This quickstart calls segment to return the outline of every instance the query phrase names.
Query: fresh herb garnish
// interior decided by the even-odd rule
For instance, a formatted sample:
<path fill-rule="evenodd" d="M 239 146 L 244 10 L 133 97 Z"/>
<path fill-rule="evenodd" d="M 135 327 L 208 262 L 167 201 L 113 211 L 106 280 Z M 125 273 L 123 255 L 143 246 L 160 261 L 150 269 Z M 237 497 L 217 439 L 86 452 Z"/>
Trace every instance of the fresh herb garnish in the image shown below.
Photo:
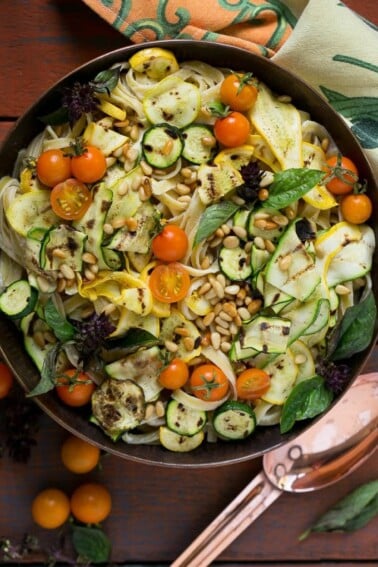
<path fill-rule="evenodd" d="M 378 514 L 378 480 L 374 480 L 361 485 L 337 503 L 328 511 L 318 519 L 316 523 L 302 534 L 298 539 L 301 541 L 307 538 L 311 532 L 331 532 L 335 531 L 342 532 L 351 532 L 363 527 Z"/>
<path fill-rule="evenodd" d="M 193 246 L 195 246 L 210 236 L 223 224 L 233 216 L 240 206 L 230 201 L 222 201 L 206 208 L 201 218 L 194 240 Z"/>
<path fill-rule="evenodd" d="M 95 95 L 95 90 L 92 84 L 83 84 L 76 82 L 70 87 L 65 87 L 62 96 L 62 108 L 66 111 L 69 121 L 72 123 L 78 120 L 82 114 L 92 112 L 97 108 L 98 102 L 94 95 Z"/>
<path fill-rule="evenodd" d="M 269 186 L 269 196 L 263 205 L 277 209 L 281 209 L 288 206 L 302 197 L 315 186 L 324 178 L 324 172 L 305 168 L 291 168 L 284 171 L 275 173 L 274 179 L 273 183 Z"/>
<path fill-rule="evenodd" d="M 109 320 L 105 313 L 99 314 L 95 313 L 90 317 L 83 321 L 74 321 L 73 323 L 76 330 L 74 338 L 77 350 L 80 354 L 81 360 L 85 360 L 89 356 L 95 353 L 100 347 L 104 345 L 105 341 L 110 334 L 115 330 L 115 326 Z"/>
<path fill-rule="evenodd" d="M 260 183 L 264 172 L 260 168 L 257 161 L 251 160 L 248 164 L 241 166 L 240 171 L 244 182 L 236 191 L 238 196 L 245 200 L 248 203 L 254 203 L 258 199 L 258 195 L 260 188 Z"/>
<path fill-rule="evenodd" d="M 67 320 L 58 310 L 53 303 L 52 299 L 49 299 L 46 304 L 44 310 L 44 314 L 46 322 L 53 331 L 55 335 L 60 342 L 65 342 L 74 338 L 75 332 L 75 327 L 70 323 Z"/>
<path fill-rule="evenodd" d="M 336 364 L 332 362 L 325 359 L 317 360 L 316 366 L 316 370 L 317 374 L 321 376 L 325 379 L 325 383 L 328 389 L 332 391 L 336 395 L 340 394 L 344 390 L 348 383 L 351 377 L 351 371 L 350 367 L 345 364 Z"/>
<path fill-rule="evenodd" d="M 130 328 L 126 334 L 120 337 L 111 338 L 104 342 L 103 343 L 104 348 L 108 350 L 117 349 L 122 349 L 123 354 L 135 352 L 141 347 L 150 347 L 159 344 L 160 340 L 155 336 L 146 330 L 139 328 Z"/>
<path fill-rule="evenodd" d="M 74 525 L 72 527 L 72 542 L 75 550 L 78 554 L 82 562 L 86 561 L 95 564 L 100 563 L 104 563 L 108 561 L 111 553 L 111 543 L 109 539 L 102 529 L 97 527 L 90 527 Z"/>

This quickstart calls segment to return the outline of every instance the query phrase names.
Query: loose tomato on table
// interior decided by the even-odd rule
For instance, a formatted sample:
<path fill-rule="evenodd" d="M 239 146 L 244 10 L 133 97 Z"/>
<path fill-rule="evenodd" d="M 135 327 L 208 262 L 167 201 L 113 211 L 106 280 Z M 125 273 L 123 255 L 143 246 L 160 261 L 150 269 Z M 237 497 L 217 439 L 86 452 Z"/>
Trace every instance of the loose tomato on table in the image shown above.
<path fill-rule="evenodd" d="M 161 264 L 155 267 L 149 277 L 149 286 L 153 296 L 158 300 L 164 303 L 173 303 L 184 299 L 188 292 L 190 285 L 190 277 L 186 269 L 178 263 L 173 262 L 168 264 Z"/>
<path fill-rule="evenodd" d="M 14 382 L 14 378 L 13 374 L 8 366 L 4 363 L 0 361 L 0 399 L 7 397 L 12 387 Z"/>
<path fill-rule="evenodd" d="M 353 191 L 354 187 L 358 180 L 358 171 L 356 165 L 347 157 L 339 155 L 335 155 L 327 159 L 327 164 L 324 170 L 327 174 L 326 181 L 326 187 L 333 195 L 342 195 L 350 193 Z"/>
<path fill-rule="evenodd" d="M 107 167 L 106 159 L 102 151 L 98 148 L 92 145 L 85 145 L 80 151 L 79 155 L 74 155 L 71 160 L 71 164 L 72 174 L 75 178 L 84 183 L 93 183 L 98 181 L 105 175 Z"/>
<path fill-rule="evenodd" d="M 58 396 L 65 404 L 74 407 L 80 407 L 85 405 L 90 402 L 92 394 L 96 387 L 94 383 L 86 373 L 78 371 L 77 369 L 68 369 L 58 376 L 55 389 Z"/>
<path fill-rule="evenodd" d="M 31 511 L 34 522 L 38 525 L 46 529 L 55 529 L 63 525 L 68 520 L 70 513 L 70 502 L 68 497 L 62 490 L 54 488 L 47 488 L 39 493 L 33 500 Z"/>
<path fill-rule="evenodd" d="M 190 377 L 189 382 L 192 393 L 198 398 L 207 401 L 217 401 L 226 396 L 229 390 L 229 382 L 226 376 L 220 368 L 212 364 L 204 364 L 195 368 Z"/>
<path fill-rule="evenodd" d="M 189 372 L 188 365 L 182 360 L 178 358 L 174 358 L 170 363 L 160 374 L 159 379 L 160 384 L 165 388 L 172 390 L 180 388 L 186 383 L 189 377 Z"/>
<path fill-rule="evenodd" d="M 37 176 L 41 182 L 49 187 L 52 187 L 65 180 L 71 176 L 71 158 L 60 149 L 50 149 L 52 150 L 47 150 L 41 153 L 37 160 L 36 167 Z"/>
<path fill-rule="evenodd" d="M 188 238 L 184 230 L 178 226 L 173 224 L 166 224 L 158 235 L 153 238 L 152 243 L 152 250 L 155 256 L 160 260 L 168 262 L 175 262 L 182 259 L 185 255 L 188 249 Z"/>
<path fill-rule="evenodd" d="M 255 368 L 251 368 L 242 372 L 236 379 L 236 389 L 238 398 L 245 400 L 252 400 L 260 398 L 270 388 L 270 377 L 268 373 L 261 369 Z"/>
<path fill-rule="evenodd" d="M 218 118 L 215 122 L 214 127 L 214 134 L 217 140 L 223 145 L 227 147 L 236 147 L 245 144 L 250 133 L 251 126 L 249 121 L 244 115 L 239 112 L 233 111 L 226 116 Z"/>
<path fill-rule="evenodd" d="M 76 220 L 82 218 L 89 207 L 92 201 L 91 193 L 86 185 L 74 178 L 69 178 L 54 186 L 51 192 L 50 198 L 51 206 L 56 215 L 66 220 Z"/>
<path fill-rule="evenodd" d="M 88 482 L 77 487 L 73 493 L 70 500 L 72 515 L 78 520 L 86 524 L 97 524 L 107 518 L 111 511 L 112 505 L 112 501 L 110 493 L 106 487 L 98 483 L 92 482 Z"/>
<path fill-rule="evenodd" d="M 223 81 L 220 88 L 220 97 L 223 104 L 228 105 L 233 110 L 243 112 L 252 108 L 256 101 L 258 94 L 258 90 L 256 86 L 251 83 L 252 73 L 240 74 L 233 73 L 226 77 Z"/>
<path fill-rule="evenodd" d="M 353 193 L 346 196 L 342 198 L 340 205 L 341 213 L 345 221 L 349 222 L 353 224 L 361 224 L 366 222 L 370 217 L 373 209 L 371 200 L 366 194 L 362 193 Z"/>
<path fill-rule="evenodd" d="M 98 465 L 100 457 L 100 449 L 96 446 L 85 441 L 73 435 L 69 435 L 62 444 L 60 453 L 62 462 L 65 467 L 72 472 L 78 474 L 83 474 L 91 471 Z"/>

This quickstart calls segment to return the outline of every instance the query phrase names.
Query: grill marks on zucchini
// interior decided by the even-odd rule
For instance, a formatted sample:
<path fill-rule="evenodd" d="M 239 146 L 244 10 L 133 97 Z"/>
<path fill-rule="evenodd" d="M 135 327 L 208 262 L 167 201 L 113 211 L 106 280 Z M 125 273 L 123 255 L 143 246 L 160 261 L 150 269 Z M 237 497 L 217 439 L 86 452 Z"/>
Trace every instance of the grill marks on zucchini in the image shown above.
<path fill-rule="evenodd" d="M 180 132 L 176 127 L 163 123 L 149 128 L 144 134 L 142 141 L 142 150 L 144 158 L 148 164 L 155 168 L 161 169 L 165 169 L 173 165 L 178 160 L 182 153 L 184 146 L 183 138 Z"/>

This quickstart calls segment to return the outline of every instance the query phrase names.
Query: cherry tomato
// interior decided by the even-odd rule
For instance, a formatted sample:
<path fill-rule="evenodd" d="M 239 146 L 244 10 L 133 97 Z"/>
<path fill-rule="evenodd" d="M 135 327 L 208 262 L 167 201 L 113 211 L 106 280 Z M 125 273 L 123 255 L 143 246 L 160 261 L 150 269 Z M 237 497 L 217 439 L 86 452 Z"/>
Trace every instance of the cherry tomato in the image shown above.
<path fill-rule="evenodd" d="M 205 364 L 197 367 L 192 373 L 189 381 L 191 390 L 194 395 L 200 399 L 207 401 L 216 401 L 221 399 L 226 396 L 229 390 L 229 382 L 226 376 L 220 368 L 212 364 Z"/>
<path fill-rule="evenodd" d="M 366 194 L 362 193 L 358 193 L 352 194 L 346 196 L 341 200 L 340 207 L 343 218 L 348 222 L 355 224 L 361 224 L 367 221 L 370 217 L 372 213 L 372 203 L 370 199 Z"/>
<path fill-rule="evenodd" d="M 161 231 L 152 241 L 152 250 L 155 256 L 159 259 L 166 262 L 175 262 L 182 259 L 186 254 L 188 247 L 188 238 L 184 230 L 173 224 L 166 224 Z"/>
<path fill-rule="evenodd" d="M 56 386 L 56 392 L 59 398 L 67 405 L 74 407 L 79 407 L 85 405 L 90 401 L 92 394 L 95 389 L 95 385 L 88 375 L 75 369 L 68 369 L 61 375 L 58 378 Z"/>
<path fill-rule="evenodd" d="M 107 167 L 106 159 L 102 151 L 96 147 L 91 145 L 85 145 L 81 154 L 79 155 L 74 155 L 71 160 L 72 173 L 75 178 L 84 183 L 93 183 L 98 181 L 105 175 Z"/>
<path fill-rule="evenodd" d="M 353 191 L 354 185 L 358 180 L 358 172 L 354 163 L 348 158 L 344 156 L 338 156 L 336 155 L 331 157 L 327 161 L 327 165 L 325 169 L 327 177 L 331 176 L 331 179 L 326 184 L 327 189 L 332 193 L 336 195 L 341 195 L 349 193 Z"/>
<path fill-rule="evenodd" d="M 99 483 L 90 482 L 81 485 L 76 488 L 73 493 L 70 501 L 72 514 L 77 520 L 86 524 L 96 524 L 104 520 L 111 513 L 112 501 L 111 496 L 107 488 Z"/>
<path fill-rule="evenodd" d="M 250 124 L 247 118 L 242 114 L 238 112 L 231 112 L 228 116 L 216 119 L 214 126 L 214 134 L 218 141 L 223 145 L 227 147 L 236 147 L 245 144 L 250 133 Z"/>
<path fill-rule="evenodd" d="M 68 520 L 70 513 L 70 502 L 68 497 L 62 490 L 54 488 L 47 488 L 39 493 L 33 500 L 31 511 L 34 522 L 40 526 L 47 529 L 54 529 L 60 527 Z"/>
<path fill-rule="evenodd" d="M 86 473 L 94 469 L 98 465 L 100 457 L 100 449 L 97 447 L 73 435 L 71 435 L 66 438 L 61 447 L 61 459 L 65 467 L 72 472 L 78 474 Z"/>
<path fill-rule="evenodd" d="M 231 74 L 223 80 L 220 89 L 220 96 L 222 103 L 229 106 L 232 110 L 244 112 L 250 109 L 255 104 L 258 93 L 257 87 L 249 83 L 250 74 L 241 75 Z"/>
<path fill-rule="evenodd" d="M 0 399 L 7 397 L 13 385 L 14 381 L 14 377 L 9 367 L 4 363 L 0 361 Z"/>
<path fill-rule="evenodd" d="M 187 364 L 182 360 L 178 358 L 174 358 L 170 363 L 160 374 L 159 379 L 160 384 L 165 388 L 172 390 L 180 388 L 186 383 L 189 377 L 189 370 Z"/>
<path fill-rule="evenodd" d="M 40 181 L 45 185 L 52 187 L 65 180 L 71 176 L 71 158 L 65 155 L 61 149 L 53 149 L 45 151 L 38 157 L 36 167 L 37 175 Z"/>
<path fill-rule="evenodd" d="M 154 268 L 149 278 L 149 286 L 154 297 L 158 300 L 164 303 L 172 303 L 180 301 L 187 295 L 190 285 L 190 277 L 186 269 L 178 263 L 170 263 L 168 264 L 161 264 Z"/>
<path fill-rule="evenodd" d="M 80 219 L 85 213 L 89 207 L 92 201 L 91 193 L 90 192 L 86 185 L 74 178 L 69 178 L 64 181 L 55 185 L 51 192 L 50 198 L 51 206 L 56 215 L 66 220 L 73 220 Z"/>
<path fill-rule="evenodd" d="M 260 398 L 270 388 L 270 375 L 263 370 L 256 368 L 251 368 L 242 372 L 236 379 L 236 386 L 238 398 L 245 400 L 252 400 Z"/>

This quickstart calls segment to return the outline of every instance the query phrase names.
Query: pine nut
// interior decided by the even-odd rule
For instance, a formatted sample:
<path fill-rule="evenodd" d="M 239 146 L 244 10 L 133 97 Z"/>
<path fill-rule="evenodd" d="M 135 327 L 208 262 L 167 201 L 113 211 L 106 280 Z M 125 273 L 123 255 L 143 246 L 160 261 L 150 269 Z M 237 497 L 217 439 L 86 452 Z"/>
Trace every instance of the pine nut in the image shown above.
<path fill-rule="evenodd" d="M 215 298 L 218 298 L 216 291 L 214 288 L 212 288 L 203 296 L 209 301 Z"/>
<path fill-rule="evenodd" d="M 165 156 L 169 155 L 172 150 L 173 146 L 173 141 L 172 139 L 168 139 L 164 145 L 164 146 L 161 151 L 161 153 Z"/>
<path fill-rule="evenodd" d="M 247 294 L 247 290 L 246 292 L 245 288 L 241 288 L 237 295 L 238 300 L 239 299 L 244 300 Z"/>
<path fill-rule="evenodd" d="M 219 332 L 213 332 L 210 337 L 211 341 L 211 343 L 214 349 L 217 350 L 220 348 L 221 338 Z"/>
<path fill-rule="evenodd" d="M 222 230 L 224 234 L 224 235 L 228 236 L 226 235 L 230 234 L 231 230 L 229 226 L 227 224 L 223 224 L 221 227 Z"/>
<path fill-rule="evenodd" d="M 188 167 L 186 167 L 181 169 L 181 174 L 186 178 L 190 178 L 192 175 L 192 170 Z"/>
<path fill-rule="evenodd" d="M 290 207 L 288 207 L 285 209 L 285 213 L 287 217 L 289 220 L 293 220 L 296 216 L 296 211 Z"/>
<path fill-rule="evenodd" d="M 103 226 L 103 230 L 105 234 L 110 235 L 114 233 L 114 230 L 111 224 L 109 223 L 105 223 Z"/>
<path fill-rule="evenodd" d="M 82 259 L 85 263 L 90 264 L 95 264 L 97 263 L 97 259 L 95 255 L 89 252 L 84 252 L 82 256 Z"/>
<path fill-rule="evenodd" d="M 40 291 L 44 293 L 44 292 L 48 292 L 50 289 L 50 285 L 49 281 L 45 278 L 41 276 L 37 276 L 37 284 Z"/>
<path fill-rule="evenodd" d="M 65 251 L 60 248 L 54 248 L 52 252 L 52 255 L 57 258 L 64 259 L 66 258 L 67 254 Z"/>
<path fill-rule="evenodd" d="M 351 289 L 341 284 L 337 284 L 335 288 L 335 292 L 339 295 L 347 295 L 351 293 Z"/>
<path fill-rule="evenodd" d="M 73 280 L 75 277 L 75 273 L 73 269 L 67 264 L 61 264 L 60 269 L 61 274 L 62 272 L 63 277 L 67 279 L 68 280 Z"/>
<path fill-rule="evenodd" d="M 224 238 L 225 235 L 223 230 L 221 229 L 223 228 L 219 228 L 215 231 L 215 235 L 218 237 L 220 237 Z"/>
<path fill-rule="evenodd" d="M 160 400 L 156 402 L 155 407 L 156 416 L 161 418 L 162 417 L 165 415 L 165 408 L 163 402 Z"/>
<path fill-rule="evenodd" d="M 177 200 L 182 203 L 186 203 L 188 204 L 190 203 L 192 198 L 191 197 L 190 195 L 183 195 L 179 197 L 178 198 Z"/>
<path fill-rule="evenodd" d="M 254 244 L 256 247 L 257 248 L 263 250 L 266 248 L 265 243 L 263 238 L 259 236 L 256 236 L 254 240 Z"/>
<path fill-rule="evenodd" d="M 263 218 L 255 218 L 253 223 L 256 228 L 263 230 L 265 230 L 267 221 Z"/>
<path fill-rule="evenodd" d="M 216 325 L 216 330 L 220 335 L 229 336 L 231 334 L 229 329 L 227 329 L 219 325 Z"/>
<path fill-rule="evenodd" d="M 180 195 L 187 195 L 191 193 L 191 192 L 190 188 L 186 185 L 182 183 L 178 183 L 176 187 L 176 192 Z"/>
<path fill-rule="evenodd" d="M 170 352 L 176 352 L 178 349 L 178 345 L 173 342 L 174 341 L 166 340 L 164 344 L 166 349 Z"/>
<path fill-rule="evenodd" d="M 232 285 L 227 286 L 224 291 L 228 294 L 231 295 L 237 295 L 237 294 L 240 290 L 240 286 L 236 284 L 232 284 Z"/>
<path fill-rule="evenodd" d="M 287 226 L 288 222 L 289 222 L 287 217 L 283 215 L 274 215 L 273 214 L 272 219 L 278 226 Z"/>
<path fill-rule="evenodd" d="M 269 191 L 265 188 L 261 188 L 258 192 L 258 197 L 261 202 L 266 201 L 269 197 Z"/>
<path fill-rule="evenodd" d="M 209 268 L 210 264 L 210 260 L 209 257 L 206 256 L 202 261 L 201 264 L 201 268 L 205 270 Z"/>
<path fill-rule="evenodd" d="M 123 196 L 127 194 L 129 189 L 129 187 L 127 181 L 125 181 L 117 187 L 117 193 L 119 196 Z"/>
<path fill-rule="evenodd" d="M 221 299 L 223 298 L 225 293 L 224 288 L 219 281 L 215 280 L 213 284 L 213 288 L 218 298 Z"/>
<path fill-rule="evenodd" d="M 237 311 L 235 305 L 229 302 L 225 302 L 223 306 L 223 312 L 227 313 L 231 318 L 233 318 L 237 315 Z"/>
<path fill-rule="evenodd" d="M 86 269 L 84 272 L 84 276 L 86 280 L 92 281 L 96 278 L 96 274 L 91 270 L 90 269 Z"/>
<path fill-rule="evenodd" d="M 219 316 L 219 317 L 225 321 L 230 322 L 232 321 L 233 317 L 231 316 L 223 310 L 224 311 L 220 311 Z"/>
<path fill-rule="evenodd" d="M 254 299 L 249 303 L 247 308 L 250 314 L 250 315 L 254 315 L 256 313 L 261 309 L 262 305 L 262 300 L 260 299 Z"/>
<path fill-rule="evenodd" d="M 139 135 L 139 128 L 135 123 L 131 128 L 130 132 L 129 134 L 131 139 L 134 140 L 134 141 L 138 139 Z"/>
<path fill-rule="evenodd" d="M 247 308 L 243 307 L 240 307 L 238 310 L 238 312 L 242 320 L 246 320 L 250 319 L 250 313 Z"/>
<path fill-rule="evenodd" d="M 225 278 L 224 274 L 218 273 L 220 274 L 217 274 L 216 279 L 224 288 L 226 285 L 226 276 Z"/>
<path fill-rule="evenodd" d="M 260 187 L 264 188 L 268 186 L 273 183 L 274 177 L 274 173 L 269 171 L 265 171 L 261 178 L 260 184 Z"/>
<path fill-rule="evenodd" d="M 66 286 L 66 280 L 64 278 L 60 278 L 57 283 L 57 291 L 58 293 L 62 293 L 64 290 Z"/>
<path fill-rule="evenodd" d="M 206 328 L 201 318 L 199 317 L 197 317 L 197 319 L 195 321 L 196 326 L 201 330 L 204 331 L 206 331 Z"/>
<path fill-rule="evenodd" d="M 209 147 L 211 148 L 215 146 L 216 142 L 215 138 L 212 136 L 204 136 L 201 138 L 201 142 L 205 147 Z"/>
<path fill-rule="evenodd" d="M 222 352 L 227 353 L 230 351 L 231 347 L 231 343 L 225 341 L 221 343 L 221 348 Z"/>
<path fill-rule="evenodd" d="M 245 200 L 240 197 L 236 195 L 233 195 L 231 199 L 235 204 L 241 206 L 245 204 Z"/>
<path fill-rule="evenodd" d="M 305 363 L 307 361 L 307 357 L 303 354 L 297 354 L 294 359 L 294 362 L 298 365 Z"/>
<path fill-rule="evenodd" d="M 233 226 L 232 230 L 237 237 L 243 240 L 245 240 L 247 237 L 247 232 L 245 228 L 240 226 Z"/>
<path fill-rule="evenodd" d="M 138 220 L 132 217 L 128 217 L 130 218 L 125 219 L 125 224 L 130 232 L 136 232 L 138 227 Z"/>
<path fill-rule="evenodd" d="M 187 351 L 191 351 L 194 349 L 195 343 L 194 339 L 191 337 L 185 337 L 183 340 L 183 342 L 184 346 Z"/>
<path fill-rule="evenodd" d="M 113 219 L 111 225 L 114 230 L 116 230 L 125 226 L 125 219 L 120 217 Z"/>
<path fill-rule="evenodd" d="M 203 324 L 206 326 L 210 326 L 212 322 L 213 322 L 215 318 L 215 313 L 213 312 L 209 312 L 203 319 Z"/>
<path fill-rule="evenodd" d="M 222 309 L 222 304 L 218 302 L 217 303 L 214 308 L 214 311 L 215 315 L 218 315 Z"/>
<path fill-rule="evenodd" d="M 136 160 L 139 154 L 137 149 L 131 147 L 127 152 L 126 154 L 128 159 L 129 160 L 133 162 Z"/>
<path fill-rule="evenodd" d="M 146 405 L 145 412 L 145 420 L 147 420 L 147 421 L 152 418 L 155 414 L 155 405 L 150 403 Z"/>
<path fill-rule="evenodd" d="M 219 316 L 218 315 L 215 319 L 215 323 L 220 326 L 224 328 L 228 328 L 229 326 L 229 322 L 223 319 Z"/>
<path fill-rule="evenodd" d="M 272 241 L 266 239 L 264 242 L 265 242 L 265 247 L 268 252 L 273 253 L 275 250 L 275 246 Z"/>
<path fill-rule="evenodd" d="M 218 246 L 222 241 L 222 237 L 215 237 L 217 238 L 212 238 L 212 239 L 209 244 L 210 249 L 211 248 L 214 248 Z"/>
<path fill-rule="evenodd" d="M 223 245 L 228 249 L 233 249 L 237 248 L 240 244 L 239 238 L 237 236 L 233 235 L 229 236 L 227 236 L 223 241 Z"/>
<path fill-rule="evenodd" d="M 210 282 L 205 282 L 200 288 L 198 291 L 199 296 L 204 295 L 211 289 L 211 285 Z"/>
<path fill-rule="evenodd" d="M 202 337 L 201 343 L 202 344 L 200 345 L 205 347 L 210 345 L 210 339 L 208 335 L 204 335 L 206 336 Z"/>
<path fill-rule="evenodd" d="M 183 337 L 188 337 L 190 333 L 190 331 L 185 327 L 176 327 L 175 330 L 175 334 L 176 334 Z"/>
<path fill-rule="evenodd" d="M 287 254 L 287 255 L 280 258 L 278 262 L 279 267 L 282 271 L 286 271 L 288 270 L 290 266 L 292 261 L 292 257 L 291 254 Z"/>

